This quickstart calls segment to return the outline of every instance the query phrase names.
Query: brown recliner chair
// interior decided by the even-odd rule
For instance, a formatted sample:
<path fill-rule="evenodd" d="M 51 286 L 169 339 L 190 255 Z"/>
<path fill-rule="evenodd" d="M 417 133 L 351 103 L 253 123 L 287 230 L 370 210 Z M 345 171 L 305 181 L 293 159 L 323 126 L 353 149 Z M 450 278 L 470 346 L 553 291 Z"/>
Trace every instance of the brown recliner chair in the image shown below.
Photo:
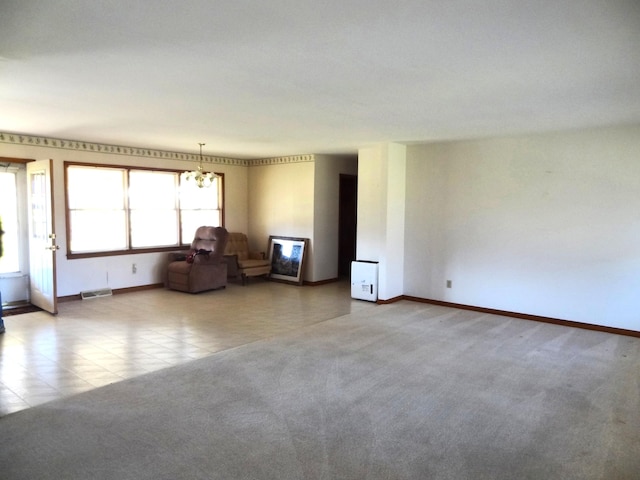
<path fill-rule="evenodd" d="M 169 262 L 167 274 L 167 288 L 192 293 L 222 288 L 227 285 L 227 265 L 223 257 L 228 237 L 228 231 L 222 227 L 201 226 L 196 230 L 195 237 L 191 245 L 191 250 L 177 259 L 173 256 L 174 261 Z"/>

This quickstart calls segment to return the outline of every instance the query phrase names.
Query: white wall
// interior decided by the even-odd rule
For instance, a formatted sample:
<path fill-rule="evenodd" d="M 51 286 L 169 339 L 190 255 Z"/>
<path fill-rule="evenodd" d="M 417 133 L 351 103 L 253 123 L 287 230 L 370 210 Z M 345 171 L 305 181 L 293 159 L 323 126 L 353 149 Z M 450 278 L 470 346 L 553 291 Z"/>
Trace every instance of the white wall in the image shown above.
<path fill-rule="evenodd" d="M 380 260 L 380 253 L 384 247 L 386 210 L 386 184 L 385 179 L 387 163 L 386 158 L 386 151 L 382 145 L 358 150 L 358 193 L 356 254 L 357 260 L 376 262 Z"/>
<path fill-rule="evenodd" d="M 410 146 L 407 152 L 406 236 L 404 270 L 404 294 L 413 296 L 640 331 L 640 126 L 515 137 Z M 446 280 L 452 280 L 452 288 L 446 288 Z"/>
<path fill-rule="evenodd" d="M 357 260 L 378 261 L 379 274 L 378 297 L 382 300 L 388 300 L 403 295 L 403 286 L 406 185 L 406 146 L 398 144 L 388 144 L 359 150 L 358 163 L 358 201 Z"/>
<path fill-rule="evenodd" d="M 0 156 L 19 158 L 42 159 L 53 158 L 54 207 L 57 242 L 60 247 L 56 257 L 57 265 L 58 296 L 62 297 L 77 294 L 82 291 L 106 287 L 110 287 L 114 289 L 148 285 L 163 282 L 167 253 L 134 254 L 117 256 L 67 260 L 66 255 L 67 246 L 65 224 L 64 161 L 73 161 L 106 164 L 191 170 L 196 166 L 196 162 L 166 158 L 155 158 L 48 147 L 40 145 L 5 143 L 0 143 Z M 248 167 L 230 164 L 205 164 L 206 168 L 225 174 L 225 224 L 230 231 L 246 231 L 248 224 L 247 181 L 247 171 Z M 132 273 L 132 263 L 137 263 L 137 273 Z"/>
<path fill-rule="evenodd" d="M 313 265 L 312 269 L 313 273 L 312 281 L 318 281 L 329 280 L 338 278 L 339 223 L 339 196 L 340 174 L 357 175 L 357 169 L 358 161 L 356 156 L 343 156 L 315 155 L 314 196 L 314 212 L 313 216 L 314 224 L 313 242 L 314 248 Z"/>
<path fill-rule="evenodd" d="M 387 148 L 388 161 L 387 176 L 386 227 L 384 259 L 380 266 L 379 298 L 384 299 L 391 299 L 403 295 L 404 291 L 404 276 L 403 278 L 405 252 L 404 248 L 405 240 L 406 164 L 406 146 L 397 144 L 390 144 Z"/>

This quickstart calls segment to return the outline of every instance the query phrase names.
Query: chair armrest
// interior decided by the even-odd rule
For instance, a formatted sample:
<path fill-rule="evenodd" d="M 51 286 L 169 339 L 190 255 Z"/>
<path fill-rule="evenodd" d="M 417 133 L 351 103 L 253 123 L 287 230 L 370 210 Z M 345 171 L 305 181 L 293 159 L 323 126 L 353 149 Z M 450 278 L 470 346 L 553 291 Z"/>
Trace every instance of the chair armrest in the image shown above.
<path fill-rule="evenodd" d="M 215 253 L 208 254 L 198 254 L 193 257 L 193 264 L 208 265 L 214 265 L 224 263 L 226 263 L 223 257 L 213 254 Z"/>
<path fill-rule="evenodd" d="M 264 252 L 249 252 L 249 257 L 250 259 L 263 260 L 266 258 Z"/>
<path fill-rule="evenodd" d="M 168 256 L 169 262 L 178 261 L 185 261 L 187 256 L 190 253 L 187 251 L 182 251 L 180 252 L 169 252 Z"/>

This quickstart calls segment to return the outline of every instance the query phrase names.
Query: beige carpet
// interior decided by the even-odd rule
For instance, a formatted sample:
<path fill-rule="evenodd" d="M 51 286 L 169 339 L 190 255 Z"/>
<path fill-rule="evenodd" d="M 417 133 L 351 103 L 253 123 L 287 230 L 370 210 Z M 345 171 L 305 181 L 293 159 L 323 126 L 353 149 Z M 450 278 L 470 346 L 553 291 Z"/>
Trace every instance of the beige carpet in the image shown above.
<path fill-rule="evenodd" d="M 185 364 L 0 418 L 0 471 L 6 479 L 554 479 L 639 479 L 640 465 L 640 339 L 401 301 L 340 317 Z"/>

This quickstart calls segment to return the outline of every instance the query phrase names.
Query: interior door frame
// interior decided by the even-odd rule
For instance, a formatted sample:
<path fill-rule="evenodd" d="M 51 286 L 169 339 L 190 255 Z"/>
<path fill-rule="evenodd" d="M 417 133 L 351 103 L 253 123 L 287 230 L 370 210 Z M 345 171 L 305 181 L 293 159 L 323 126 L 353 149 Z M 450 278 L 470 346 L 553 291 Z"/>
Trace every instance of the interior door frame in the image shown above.
<path fill-rule="evenodd" d="M 357 175 L 343 174 L 339 174 L 339 210 L 338 227 L 339 231 L 338 260 L 338 277 L 350 277 L 350 271 L 351 261 L 356 260 L 357 216 L 357 183 L 358 179 Z"/>
<path fill-rule="evenodd" d="M 28 229 L 29 235 L 29 277 L 30 303 L 52 314 L 58 314 L 57 295 L 56 253 L 59 248 L 56 243 L 53 185 L 53 160 L 38 160 L 27 164 Z M 42 190 L 42 199 L 35 199 L 34 185 L 33 180 L 35 175 L 45 175 L 41 186 Z M 36 211 L 37 208 L 42 208 L 43 212 Z"/>

